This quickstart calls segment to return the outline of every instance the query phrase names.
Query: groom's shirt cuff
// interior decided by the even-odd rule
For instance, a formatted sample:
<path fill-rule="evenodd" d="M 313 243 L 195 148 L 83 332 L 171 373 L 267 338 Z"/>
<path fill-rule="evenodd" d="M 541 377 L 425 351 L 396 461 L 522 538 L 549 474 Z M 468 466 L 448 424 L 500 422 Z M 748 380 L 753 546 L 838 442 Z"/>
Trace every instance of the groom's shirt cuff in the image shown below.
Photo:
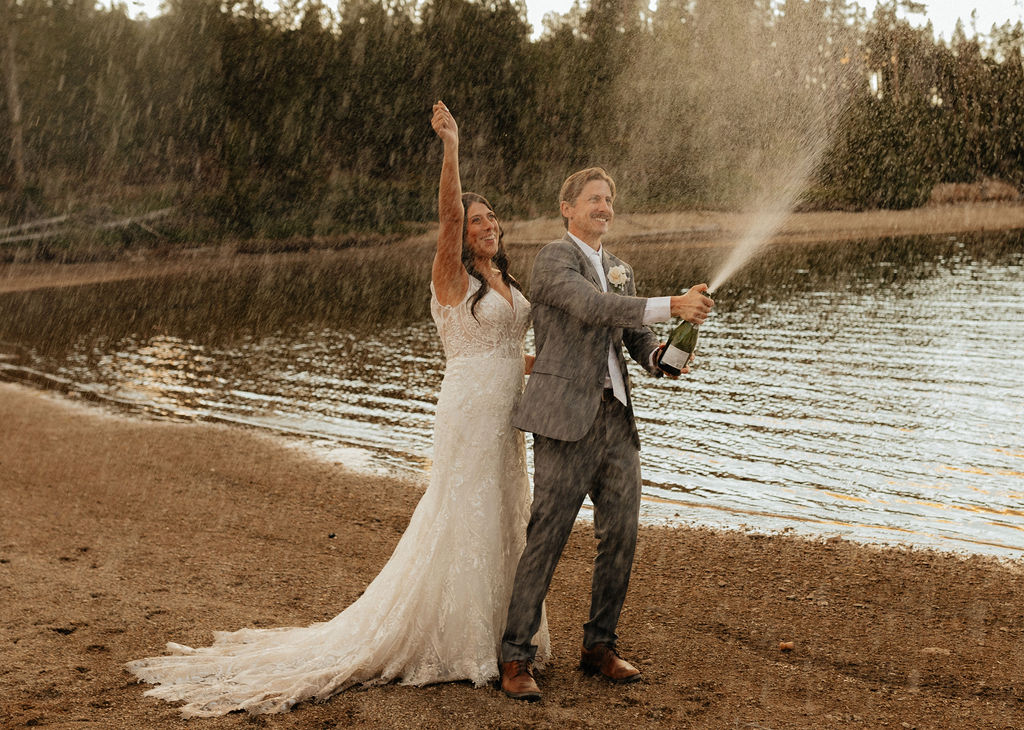
<path fill-rule="evenodd" d="M 648 325 L 658 322 L 668 321 L 672 318 L 671 311 L 671 297 L 669 296 L 647 298 L 643 318 L 643 324 Z"/>

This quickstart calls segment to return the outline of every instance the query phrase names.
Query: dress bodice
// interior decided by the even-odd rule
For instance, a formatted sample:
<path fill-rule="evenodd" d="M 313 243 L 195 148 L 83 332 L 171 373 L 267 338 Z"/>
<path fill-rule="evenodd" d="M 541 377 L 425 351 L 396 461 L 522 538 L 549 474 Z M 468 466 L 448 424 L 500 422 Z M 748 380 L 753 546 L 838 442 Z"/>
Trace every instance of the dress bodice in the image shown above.
<path fill-rule="evenodd" d="M 520 358 L 523 353 L 523 341 L 530 324 L 530 303 L 516 287 L 510 287 L 512 295 L 512 304 L 496 291 L 491 288 L 476 305 L 475 314 L 470 311 L 471 299 L 482 284 L 470 275 L 467 291 L 461 302 L 456 305 L 440 305 L 431 284 L 431 313 L 439 333 L 446 359 L 450 361 L 465 357 L 487 357 Z"/>

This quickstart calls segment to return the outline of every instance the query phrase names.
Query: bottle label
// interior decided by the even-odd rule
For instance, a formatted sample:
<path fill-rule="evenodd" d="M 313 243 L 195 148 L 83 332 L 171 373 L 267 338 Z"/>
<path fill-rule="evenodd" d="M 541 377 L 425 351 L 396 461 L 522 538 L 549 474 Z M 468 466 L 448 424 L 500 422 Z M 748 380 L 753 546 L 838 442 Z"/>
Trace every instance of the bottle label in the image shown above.
<path fill-rule="evenodd" d="M 661 362 L 677 369 L 681 370 L 686 367 L 690 359 L 691 353 L 681 349 L 677 348 L 672 345 L 667 345 L 661 357 Z"/>

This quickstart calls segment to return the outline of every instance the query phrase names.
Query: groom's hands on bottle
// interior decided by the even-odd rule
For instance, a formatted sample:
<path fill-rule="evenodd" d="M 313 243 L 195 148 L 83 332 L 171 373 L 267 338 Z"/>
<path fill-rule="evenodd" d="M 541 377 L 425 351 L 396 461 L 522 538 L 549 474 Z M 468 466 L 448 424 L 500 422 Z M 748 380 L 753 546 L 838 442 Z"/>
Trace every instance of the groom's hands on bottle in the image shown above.
<path fill-rule="evenodd" d="M 692 287 L 684 294 L 671 297 L 670 308 L 672 316 L 679 317 L 696 325 L 703 324 L 715 302 L 706 294 L 708 286 L 705 282 Z"/>
<path fill-rule="evenodd" d="M 668 343 L 664 342 L 652 353 L 652 363 L 657 367 L 658 377 L 666 377 L 672 379 L 678 379 L 681 375 L 690 373 L 689 363 L 694 361 L 695 357 L 695 353 L 691 353 L 686 366 L 680 370 L 680 375 L 673 375 L 667 372 L 658 366 L 661 358 L 661 355 Z"/>
<path fill-rule="evenodd" d="M 695 325 L 699 325 L 705 322 L 714 302 L 707 294 L 708 286 L 705 282 L 692 287 L 683 294 L 670 297 L 670 311 L 672 316 L 681 318 Z M 661 355 L 667 345 L 667 342 L 662 344 L 653 354 L 653 362 L 656 364 L 660 362 Z M 690 373 L 688 365 L 695 359 L 692 352 L 686 366 L 680 370 L 680 375 Z M 679 376 L 670 374 L 659 368 L 660 374 L 676 380 Z"/>

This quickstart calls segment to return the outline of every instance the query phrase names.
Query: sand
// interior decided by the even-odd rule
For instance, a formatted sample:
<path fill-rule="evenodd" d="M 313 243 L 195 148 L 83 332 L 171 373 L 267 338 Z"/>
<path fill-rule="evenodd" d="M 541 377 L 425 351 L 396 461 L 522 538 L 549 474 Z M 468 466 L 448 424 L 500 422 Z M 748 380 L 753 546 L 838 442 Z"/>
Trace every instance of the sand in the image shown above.
<path fill-rule="evenodd" d="M 40 287 L 79 285 L 267 263 L 278 263 L 333 251 L 342 242 L 346 251 L 353 245 L 350 239 L 340 242 L 324 239 L 285 243 L 264 242 L 224 243 L 220 245 L 183 251 L 129 252 L 115 261 L 84 263 L 48 263 L 28 262 L 0 264 L 0 293 L 35 289 Z M 907 210 L 880 210 L 860 212 L 811 212 L 790 214 L 765 245 L 877 239 L 886 237 L 1008 231 L 1024 229 L 1024 203 L 1000 203 L 992 202 L 929 207 Z M 648 214 L 619 213 L 607 240 L 610 246 L 627 257 L 634 246 L 668 244 L 674 247 L 733 246 L 753 222 L 750 214 L 709 211 L 692 211 L 680 213 Z M 550 217 L 523 221 L 503 221 L 505 241 L 512 255 L 531 256 L 535 248 L 564 234 L 562 219 Z M 436 225 L 406 241 L 387 245 L 415 249 L 420 253 L 433 247 L 436 236 Z M 280 248 L 301 247 L 308 252 L 268 253 Z M 239 255 L 239 248 L 265 253 Z"/>
<path fill-rule="evenodd" d="M 17 385 L 0 384 L 0 641 L 0 727 L 172 728 L 184 726 L 174 706 L 143 696 L 144 688 L 122 669 L 125 661 L 161 652 L 166 640 L 201 646 L 215 630 L 304 624 L 332 617 L 358 596 L 389 556 L 421 492 L 416 484 L 351 472 L 260 433 L 240 428 L 141 420 Z M 534 705 L 512 702 L 494 687 L 474 688 L 461 682 L 418 689 L 393 685 L 349 690 L 324 703 L 303 703 L 285 715 L 253 719 L 240 714 L 190 723 L 204 728 L 247 727 L 323 728 L 346 727 L 570 728 L 623 726 L 717 728 L 1024 728 L 1024 584 L 1019 563 L 917 550 L 863 546 L 835 538 L 821 541 L 704 529 L 643 528 L 629 595 L 620 625 L 622 653 L 644 669 L 644 682 L 624 688 L 582 675 L 576 668 L 582 623 L 586 620 L 593 536 L 587 523 L 577 526 L 554 580 L 548 606 L 556 658 L 540 678 L 545 699 Z"/>

